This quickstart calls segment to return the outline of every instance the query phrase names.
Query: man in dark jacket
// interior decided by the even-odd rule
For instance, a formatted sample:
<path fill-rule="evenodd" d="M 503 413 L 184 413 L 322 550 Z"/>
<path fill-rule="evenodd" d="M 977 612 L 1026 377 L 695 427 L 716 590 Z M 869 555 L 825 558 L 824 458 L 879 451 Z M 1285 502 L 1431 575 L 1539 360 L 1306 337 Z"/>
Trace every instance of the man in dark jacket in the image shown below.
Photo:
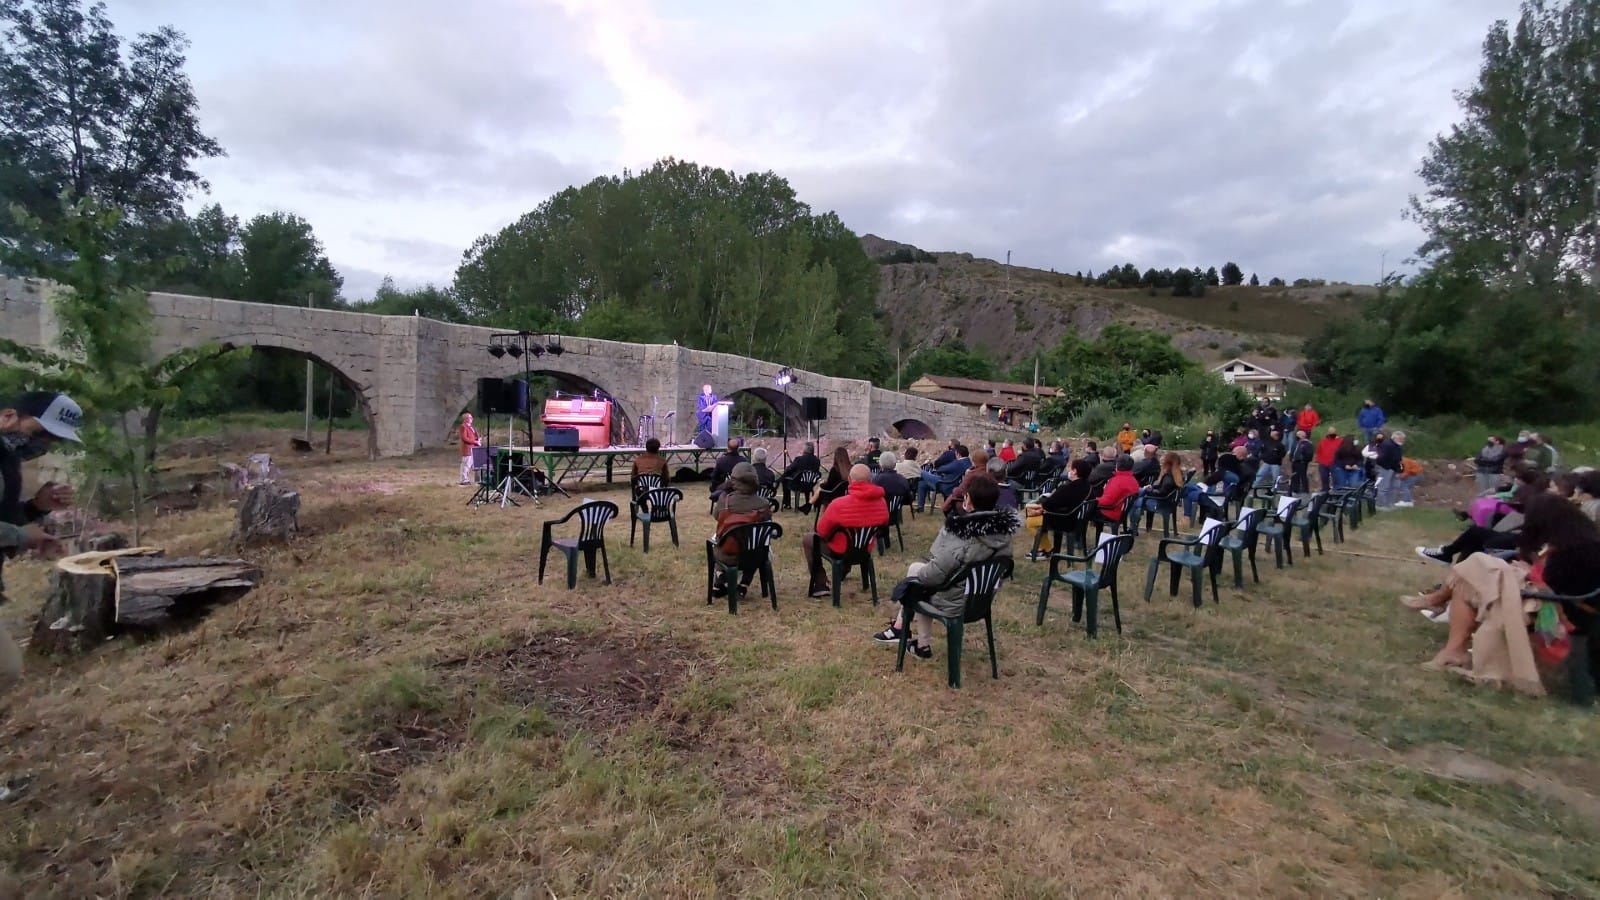
<path fill-rule="evenodd" d="M 1399 443 L 1389 439 L 1381 431 L 1375 433 L 1373 449 L 1375 453 L 1373 460 L 1376 470 L 1376 502 L 1379 509 L 1385 510 L 1393 508 L 1393 489 L 1397 475 L 1402 465 L 1403 450 Z"/>
<path fill-rule="evenodd" d="M 740 451 L 742 444 L 742 439 L 733 436 L 728 441 L 725 453 L 719 457 L 715 464 L 710 481 L 711 485 L 710 492 L 714 499 L 720 494 L 723 484 L 731 473 L 734 467 L 745 460 Z"/>
<path fill-rule="evenodd" d="M 1143 457 L 1132 465 L 1132 475 L 1141 486 L 1152 484 L 1159 477 L 1160 469 L 1160 450 L 1155 444 L 1145 444 Z"/>
<path fill-rule="evenodd" d="M 767 463 L 768 455 L 766 449 L 758 447 L 752 451 L 751 465 L 757 475 L 759 487 L 775 487 L 777 476 L 769 467 Z"/>
<path fill-rule="evenodd" d="M 1258 453 L 1259 471 L 1254 486 L 1276 486 L 1287 451 L 1278 431 L 1274 429 L 1263 439 Z"/>
<path fill-rule="evenodd" d="M 931 468 L 936 469 L 940 469 L 954 462 L 959 457 L 958 450 L 959 442 L 954 439 L 949 441 L 946 450 L 941 453 L 931 464 Z"/>
<path fill-rule="evenodd" d="M 1202 465 L 1202 476 L 1209 476 L 1216 468 L 1219 455 L 1219 444 L 1214 431 L 1208 430 L 1200 443 L 1199 452 Z"/>
<path fill-rule="evenodd" d="M 968 451 L 965 445 L 957 444 L 953 452 L 957 455 L 952 461 L 935 467 L 931 470 L 924 473 L 915 491 L 916 508 L 919 513 L 925 509 L 928 496 L 941 488 L 947 492 L 961 481 L 972 466 Z"/>
<path fill-rule="evenodd" d="M 1301 431 L 1296 434 L 1296 439 L 1291 456 L 1292 474 L 1288 492 L 1293 495 L 1310 494 L 1309 477 L 1309 467 L 1315 456 L 1316 448 L 1311 441 L 1309 433 Z"/>
<path fill-rule="evenodd" d="M 1099 461 L 1091 472 L 1090 479 L 1092 491 L 1097 493 L 1099 488 L 1105 484 L 1115 474 L 1116 460 L 1119 454 L 1119 447 L 1113 444 L 1099 450 Z"/>
<path fill-rule="evenodd" d="M 867 449 L 862 455 L 852 462 L 867 465 L 870 470 L 877 471 L 879 467 L 879 459 L 881 455 L 881 445 L 878 437 L 867 438 Z"/>
<path fill-rule="evenodd" d="M 878 458 L 879 468 L 872 478 L 872 483 L 882 488 L 886 497 L 901 497 L 903 504 L 912 500 L 912 489 L 908 480 L 896 470 L 900 460 L 893 451 L 883 451 Z"/>
<path fill-rule="evenodd" d="M 77 442 L 82 410 L 67 395 L 55 392 L 31 392 L 0 408 L 0 604 L 6 603 L 3 566 L 6 559 L 27 551 L 49 556 L 59 550 L 59 543 L 36 523 L 53 511 L 71 507 L 73 499 L 70 487 L 51 482 L 41 486 L 31 500 L 22 500 L 22 464 L 47 453 L 57 441 Z M 22 654 L 4 625 L 0 625 L 0 692 L 8 688 L 22 673 Z"/>
<path fill-rule="evenodd" d="M 778 478 L 782 486 L 782 506 L 785 510 L 791 507 L 792 493 L 800 474 L 805 472 L 820 473 L 821 469 L 820 461 L 815 452 L 814 443 L 806 442 L 802 453 L 794 457 Z"/>
<path fill-rule="evenodd" d="M 1015 460 L 1010 463 L 1007 470 L 1009 478 L 1028 480 L 1042 470 L 1045 464 L 1045 456 L 1037 439 L 1029 438 L 1024 441 L 1024 447 Z"/>

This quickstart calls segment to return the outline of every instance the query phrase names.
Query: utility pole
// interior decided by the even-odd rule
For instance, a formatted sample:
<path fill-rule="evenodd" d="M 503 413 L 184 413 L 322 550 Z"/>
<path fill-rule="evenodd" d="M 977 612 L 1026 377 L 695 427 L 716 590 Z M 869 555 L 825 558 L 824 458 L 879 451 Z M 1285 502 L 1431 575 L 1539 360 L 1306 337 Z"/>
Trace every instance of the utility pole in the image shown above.
<path fill-rule="evenodd" d="M 304 438 L 308 445 L 311 439 L 311 434 L 313 407 L 313 386 L 314 364 L 308 357 L 306 365 L 305 412 Z M 314 308 L 314 296 L 308 292 L 307 299 L 307 309 Z"/>
<path fill-rule="evenodd" d="M 1007 250 L 1006 255 L 1005 285 L 1008 295 L 1009 293 L 1009 281 L 1012 250 Z"/>
<path fill-rule="evenodd" d="M 1378 285 L 1382 288 L 1386 275 L 1386 259 L 1387 251 L 1385 250 L 1381 253 L 1380 260 L 1380 269 Z"/>

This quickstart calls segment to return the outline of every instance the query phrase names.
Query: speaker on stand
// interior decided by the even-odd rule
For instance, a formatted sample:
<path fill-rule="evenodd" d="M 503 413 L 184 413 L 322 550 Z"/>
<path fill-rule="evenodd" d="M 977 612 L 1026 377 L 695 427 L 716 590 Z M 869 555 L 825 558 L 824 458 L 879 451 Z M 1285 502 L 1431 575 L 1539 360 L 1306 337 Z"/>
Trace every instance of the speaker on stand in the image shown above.
<path fill-rule="evenodd" d="M 817 422 L 826 420 L 828 415 L 828 398 L 821 396 L 808 396 L 802 398 L 802 412 L 807 424 L 807 436 L 810 441 L 817 442 L 819 438 Z M 819 445 L 819 454 L 821 449 Z"/>

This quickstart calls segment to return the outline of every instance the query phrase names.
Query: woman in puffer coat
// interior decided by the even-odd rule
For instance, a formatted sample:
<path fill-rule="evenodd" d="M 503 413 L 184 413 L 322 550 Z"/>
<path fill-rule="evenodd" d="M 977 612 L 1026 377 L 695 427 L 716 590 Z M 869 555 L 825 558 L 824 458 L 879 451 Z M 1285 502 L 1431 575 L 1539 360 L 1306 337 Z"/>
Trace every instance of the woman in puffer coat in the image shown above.
<path fill-rule="evenodd" d="M 926 561 L 914 563 L 908 569 L 908 579 L 921 588 L 912 587 L 906 596 L 920 599 L 923 604 L 942 616 L 960 616 L 964 613 L 965 597 L 964 584 L 957 584 L 929 596 L 928 590 L 941 587 L 965 567 L 992 559 L 1012 557 L 1012 539 L 1023 523 L 1015 510 L 995 508 L 1001 490 L 993 478 L 985 474 L 972 478 L 961 500 L 962 514 L 947 517 L 930 550 Z M 918 619 L 917 637 L 910 647 L 916 658 L 931 659 L 932 622 L 925 616 Z M 881 643 L 898 643 L 900 632 L 905 626 L 906 611 L 902 608 L 891 623 L 873 638 Z"/>

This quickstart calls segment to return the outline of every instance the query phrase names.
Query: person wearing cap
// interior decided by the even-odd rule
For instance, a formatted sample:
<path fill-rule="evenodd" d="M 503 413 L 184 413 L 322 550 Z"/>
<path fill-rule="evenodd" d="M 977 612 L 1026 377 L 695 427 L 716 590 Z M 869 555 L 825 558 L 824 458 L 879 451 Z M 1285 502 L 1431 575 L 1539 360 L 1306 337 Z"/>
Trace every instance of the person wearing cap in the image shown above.
<path fill-rule="evenodd" d="M 26 551 L 52 556 L 59 548 L 59 543 L 39 526 L 38 521 L 53 511 L 71 507 L 74 498 L 69 486 L 49 482 L 40 487 L 31 501 L 22 501 L 22 464 L 44 455 L 59 441 L 80 442 L 78 431 L 82 416 L 81 408 L 64 394 L 57 392 L 30 392 L 0 407 L 0 604 L 5 603 L 3 569 L 5 559 Z M 22 654 L 7 630 L 0 626 L 0 689 L 21 676 Z"/>
<path fill-rule="evenodd" d="M 757 493 L 761 484 L 756 470 L 752 463 L 740 462 L 733 467 L 717 500 L 714 512 L 717 522 L 715 555 L 719 563 L 732 566 L 738 561 L 736 540 L 724 540 L 723 535 L 736 526 L 771 520 L 772 504 Z M 748 586 L 756 572 L 752 570 L 740 573 L 740 585 Z M 727 586 L 720 577 L 714 586 L 714 594 L 726 594 Z"/>

